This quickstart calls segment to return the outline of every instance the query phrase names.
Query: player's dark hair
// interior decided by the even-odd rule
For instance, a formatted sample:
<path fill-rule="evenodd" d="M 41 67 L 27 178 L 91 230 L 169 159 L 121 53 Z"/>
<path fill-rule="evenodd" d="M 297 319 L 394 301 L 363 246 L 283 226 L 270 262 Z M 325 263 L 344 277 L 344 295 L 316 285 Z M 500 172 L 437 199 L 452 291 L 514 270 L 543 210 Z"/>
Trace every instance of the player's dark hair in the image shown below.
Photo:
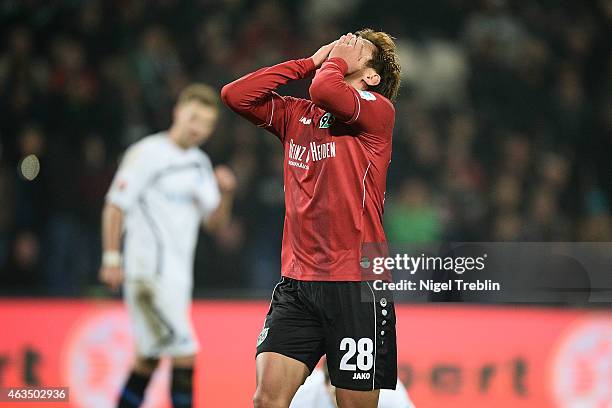
<path fill-rule="evenodd" d="M 220 104 L 218 92 L 211 87 L 207 85 L 199 83 L 195 83 L 190 85 L 183 89 L 179 95 L 177 102 L 177 105 L 194 100 L 206 106 L 209 106 L 214 108 L 218 108 Z"/>
<path fill-rule="evenodd" d="M 384 32 L 377 31 L 367 28 L 355 32 L 357 36 L 368 40 L 376 46 L 376 50 L 371 60 L 368 62 L 368 66 L 372 68 L 379 74 L 381 79 L 379 84 L 375 86 L 370 86 L 369 89 L 375 91 L 393 101 L 397 98 L 401 80 L 400 75 L 401 69 L 396 51 L 396 46 L 392 36 Z"/>

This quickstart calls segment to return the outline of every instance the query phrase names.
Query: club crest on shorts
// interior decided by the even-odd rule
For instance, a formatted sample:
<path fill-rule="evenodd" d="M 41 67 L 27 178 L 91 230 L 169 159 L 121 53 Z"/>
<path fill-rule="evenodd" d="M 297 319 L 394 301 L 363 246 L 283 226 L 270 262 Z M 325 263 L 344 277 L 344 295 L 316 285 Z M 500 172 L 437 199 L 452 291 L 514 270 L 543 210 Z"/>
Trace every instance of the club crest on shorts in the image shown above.
<path fill-rule="evenodd" d="M 269 328 L 264 327 L 260 333 L 257 340 L 257 347 L 258 347 L 263 343 L 267 336 L 269 329 Z"/>
<path fill-rule="evenodd" d="M 331 113 L 327 112 L 320 118 L 319 128 L 324 129 L 331 127 L 335 121 L 335 118 Z"/>

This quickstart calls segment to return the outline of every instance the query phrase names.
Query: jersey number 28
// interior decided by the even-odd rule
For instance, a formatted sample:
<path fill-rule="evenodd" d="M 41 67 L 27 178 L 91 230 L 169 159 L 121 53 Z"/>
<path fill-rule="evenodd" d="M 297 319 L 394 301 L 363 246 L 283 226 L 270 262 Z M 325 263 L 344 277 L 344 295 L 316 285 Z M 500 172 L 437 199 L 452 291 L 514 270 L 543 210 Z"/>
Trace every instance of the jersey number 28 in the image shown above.
<path fill-rule="evenodd" d="M 347 351 L 342 358 L 340 364 L 340 370 L 351 371 L 356 371 L 357 367 L 361 371 L 367 371 L 371 369 L 374 361 L 373 354 L 373 341 L 369 338 L 361 338 L 356 342 L 354 338 L 342 338 L 340 345 L 340 350 L 343 351 L 347 350 Z M 356 353 L 357 355 L 356 364 L 349 363 L 349 361 Z"/>

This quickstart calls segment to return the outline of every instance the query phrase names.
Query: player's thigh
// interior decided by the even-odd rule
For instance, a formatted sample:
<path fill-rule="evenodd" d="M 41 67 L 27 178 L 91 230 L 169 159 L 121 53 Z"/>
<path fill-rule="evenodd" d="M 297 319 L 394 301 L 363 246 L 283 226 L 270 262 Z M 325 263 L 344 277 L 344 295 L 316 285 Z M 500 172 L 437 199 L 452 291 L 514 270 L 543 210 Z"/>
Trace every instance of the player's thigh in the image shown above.
<path fill-rule="evenodd" d="M 153 305 L 154 287 L 149 280 L 133 280 L 124 282 L 124 300 L 133 330 L 137 353 L 139 361 L 151 358 L 159 357 L 156 346 L 167 334 L 167 330 L 158 318 Z"/>
<path fill-rule="evenodd" d="M 164 354 L 168 355 L 178 362 L 187 362 L 191 359 L 193 359 L 199 348 L 191 317 L 191 306 L 192 302 L 191 293 L 191 286 L 184 284 L 170 283 L 160 280 L 156 285 L 154 301 L 154 306 L 158 315 L 158 319 L 164 320 L 165 324 L 171 332 L 171 335 L 164 347 Z"/>
<path fill-rule="evenodd" d="M 391 293 L 376 291 L 369 282 L 339 282 L 334 289 L 333 284 L 326 292 L 325 300 L 327 313 L 332 313 L 333 324 L 326 328 L 326 350 L 329 374 L 332 385 L 340 389 L 363 391 L 377 390 L 383 388 L 394 389 L 397 381 L 397 360 L 395 322 L 395 314 Z"/>
<path fill-rule="evenodd" d="M 278 283 L 273 293 L 271 304 L 262 329 L 257 342 L 256 360 L 257 376 L 257 388 L 254 399 L 257 406 L 287 407 L 299 387 L 314 368 L 324 353 L 325 343 L 325 332 L 321 320 L 304 301 L 305 295 L 298 281 L 286 279 Z"/>
<path fill-rule="evenodd" d="M 364 391 L 348 390 L 346 389 L 336 388 L 336 401 L 339 408 L 375 408 L 378 406 L 379 394 L 380 390 Z"/>
<path fill-rule="evenodd" d="M 174 356 L 187 356 L 195 354 L 198 348 L 189 315 L 190 295 L 188 289 L 181 287 L 172 287 L 157 279 L 141 279 L 124 283 L 125 299 L 129 315 L 134 329 L 137 353 L 145 357 L 158 357 L 163 354 Z"/>
<path fill-rule="evenodd" d="M 272 352 L 264 352 L 257 355 L 256 362 L 256 375 L 257 389 L 254 397 L 255 405 L 261 407 L 273 406 L 276 407 L 288 407 L 293 397 L 299 388 L 304 382 L 310 372 L 306 364 L 284 355 Z"/>
<path fill-rule="evenodd" d="M 271 352 L 285 356 L 302 363 L 307 367 L 309 372 L 313 370 L 324 353 L 325 345 L 325 330 L 320 316 L 314 313 L 304 300 L 305 296 L 299 282 L 291 279 L 284 279 L 274 289 L 271 304 L 257 342 L 256 354 Z"/>

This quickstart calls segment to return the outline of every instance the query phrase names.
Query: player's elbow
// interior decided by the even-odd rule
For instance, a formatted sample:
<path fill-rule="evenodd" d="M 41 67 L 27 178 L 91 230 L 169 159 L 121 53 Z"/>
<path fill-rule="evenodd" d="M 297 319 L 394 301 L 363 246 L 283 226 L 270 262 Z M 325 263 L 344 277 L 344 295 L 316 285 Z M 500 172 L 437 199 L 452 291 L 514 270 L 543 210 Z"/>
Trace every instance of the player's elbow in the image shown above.
<path fill-rule="evenodd" d="M 232 82 L 222 87 L 220 96 L 224 104 L 231 108 L 234 103 L 235 103 L 236 93 Z"/>
<path fill-rule="evenodd" d="M 235 80 L 234 82 L 224 85 L 221 91 L 221 99 L 225 105 L 234 110 L 238 110 L 244 105 L 243 94 L 237 85 Z"/>
<path fill-rule="evenodd" d="M 103 210 L 103 215 L 104 217 L 113 218 L 122 217 L 123 213 L 123 209 L 119 206 L 116 204 L 112 202 L 107 200 L 104 205 Z"/>

